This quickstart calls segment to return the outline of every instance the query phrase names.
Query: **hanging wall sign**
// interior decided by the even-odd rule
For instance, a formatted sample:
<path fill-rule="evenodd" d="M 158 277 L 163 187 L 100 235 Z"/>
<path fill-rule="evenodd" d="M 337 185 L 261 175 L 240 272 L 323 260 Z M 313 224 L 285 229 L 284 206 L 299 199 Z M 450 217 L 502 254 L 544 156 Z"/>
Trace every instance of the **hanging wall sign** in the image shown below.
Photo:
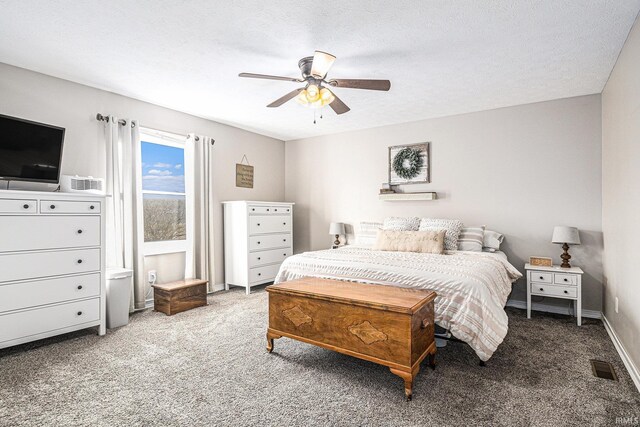
<path fill-rule="evenodd" d="M 240 164 L 236 164 L 236 187 L 253 188 L 254 176 L 254 167 L 250 165 L 246 156 L 244 154 Z M 246 164 L 243 163 L 246 161 Z"/>

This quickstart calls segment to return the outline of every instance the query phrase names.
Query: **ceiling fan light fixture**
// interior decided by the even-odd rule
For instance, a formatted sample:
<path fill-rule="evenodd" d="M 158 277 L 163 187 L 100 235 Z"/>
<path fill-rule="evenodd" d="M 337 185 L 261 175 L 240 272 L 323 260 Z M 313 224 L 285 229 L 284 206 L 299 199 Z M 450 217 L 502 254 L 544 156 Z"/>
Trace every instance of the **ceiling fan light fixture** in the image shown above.
<path fill-rule="evenodd" d="M 327 105 L 334 101 L 335 97 L 331 91 L 326 88 L 322 88 L 320 91 L 320 97 L 323 101 L 323 105 Z"/>
<path fill-rule="evenodd" d="M 312 64 L 311 75 L 316 78 L 321 79 L 325 77 L 332 65 L 336 58 L 335 56 L 325 52 L 319 51 L 315 51 Z"/>
<path fill-rule="evenodd" d="M 306 88 L 307 98 L 309 102 L 314 102 L 320 98 L 320 92 L 319 87 L 313 84 L 311 84 Z"/>

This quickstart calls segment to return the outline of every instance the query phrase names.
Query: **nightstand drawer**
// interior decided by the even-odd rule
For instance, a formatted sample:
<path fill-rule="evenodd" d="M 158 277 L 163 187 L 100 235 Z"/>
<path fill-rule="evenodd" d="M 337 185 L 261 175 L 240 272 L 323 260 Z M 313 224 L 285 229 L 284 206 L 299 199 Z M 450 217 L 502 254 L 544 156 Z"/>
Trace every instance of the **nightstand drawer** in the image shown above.
<path fill-rule="evenodd" d="M 577 288 L 572 286 L 547 285 L 535 283 L 530 284 L 531 294 L 537 295 L 557 297 L 573 298 L 577 298 Z"/>
<path fill-rule="evenodd" d="M 571 274 L 566 274 L 554 273 L 554 282 L 555 284 L 566 285 L 570 285 L 574 286 L 577 284 L 576 281 L 576 276 Z"/>
<path fill-rule="evenodd" d="M 531 276 L 531 281 L 534 282 L 542 283 L 546 283 L 550 284 L 553 283 L 553 273 L 547 272 L 536 271 L 532 271 L 530 272 Z"/>

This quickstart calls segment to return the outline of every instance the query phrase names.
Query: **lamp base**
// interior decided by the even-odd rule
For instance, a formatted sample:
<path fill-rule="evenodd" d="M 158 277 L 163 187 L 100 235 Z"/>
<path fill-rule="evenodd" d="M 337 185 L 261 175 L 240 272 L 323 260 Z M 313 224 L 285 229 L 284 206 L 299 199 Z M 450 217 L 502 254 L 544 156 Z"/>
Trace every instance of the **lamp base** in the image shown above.
<path fill-rule="evenodd" d="M 340 244 L 339 236 L 337 233 L 335 236 L 334 246 L 339 246 Z"/>
<path fill-rule="evenodd" d="M 564 243 L 562 247 L 564 251 L 562 255 L 561 256 L 562 261 L 561 268 L 571 268 L 569 261 L 571 257 L 568 252 L 569 246 L 567 243 Z"/>

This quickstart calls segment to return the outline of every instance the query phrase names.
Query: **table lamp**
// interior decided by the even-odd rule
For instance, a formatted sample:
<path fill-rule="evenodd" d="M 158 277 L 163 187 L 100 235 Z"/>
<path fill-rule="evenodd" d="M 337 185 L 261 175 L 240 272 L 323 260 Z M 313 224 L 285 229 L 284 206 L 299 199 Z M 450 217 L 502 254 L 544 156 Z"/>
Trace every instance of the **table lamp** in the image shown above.
<path fill-rule="evenodd" d="M 329 234 L 334 235 L 335 237 L 334 246 L 339 246 L 340 242 L 339 238 L 340 236 L 345 234 L 345 227 L 344 223 L 332 222 L 331 224 L 330 222 Z"/>
<path fill-rule="evenodd" d="M 564 251 L 561 256 L 562 260 L 561 268 L 571 268 L 569 261 L 571 257 L 568 252 L 569 245 L 581 245 L 578 229 L 576 227 L 560 226 L 555 226 L 554 229 L 552 239 L 552 243 L 561 244 Z"/>

